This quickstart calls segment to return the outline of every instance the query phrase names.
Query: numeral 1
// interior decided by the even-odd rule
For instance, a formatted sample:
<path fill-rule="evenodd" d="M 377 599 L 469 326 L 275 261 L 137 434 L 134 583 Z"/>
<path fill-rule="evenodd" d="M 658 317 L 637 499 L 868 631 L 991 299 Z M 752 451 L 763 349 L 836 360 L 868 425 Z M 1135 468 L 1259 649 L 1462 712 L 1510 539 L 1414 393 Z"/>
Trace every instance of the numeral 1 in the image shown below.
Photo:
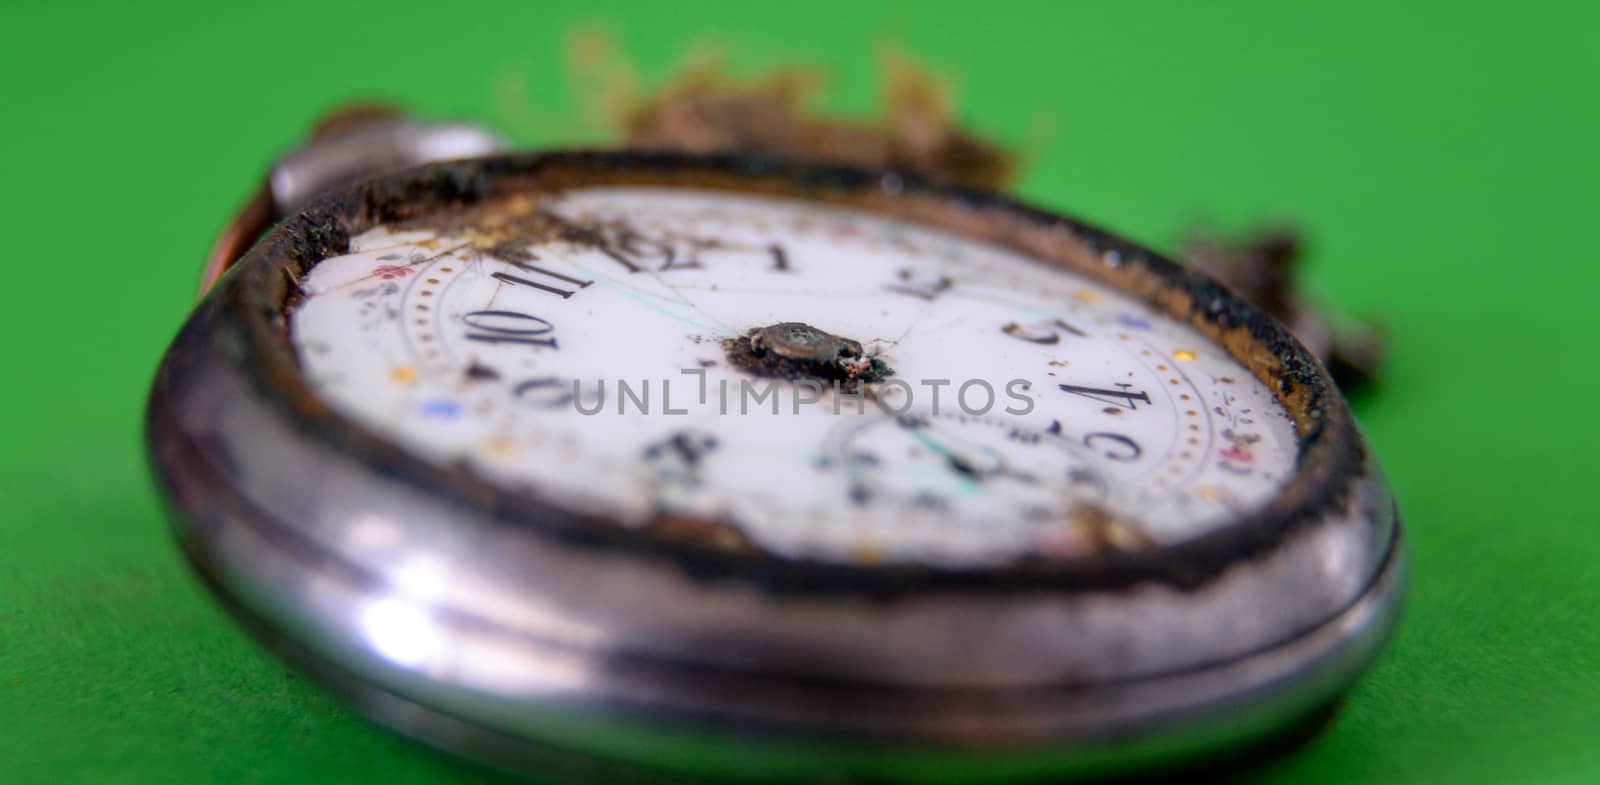
<path fill-rule="evenodd" d="M 782 272 L 791 270 L 790 266 L 788 256 L 784 247 L 778 244 L 771 244 L 767 248 L 773 262 L 773 270 Z"/>

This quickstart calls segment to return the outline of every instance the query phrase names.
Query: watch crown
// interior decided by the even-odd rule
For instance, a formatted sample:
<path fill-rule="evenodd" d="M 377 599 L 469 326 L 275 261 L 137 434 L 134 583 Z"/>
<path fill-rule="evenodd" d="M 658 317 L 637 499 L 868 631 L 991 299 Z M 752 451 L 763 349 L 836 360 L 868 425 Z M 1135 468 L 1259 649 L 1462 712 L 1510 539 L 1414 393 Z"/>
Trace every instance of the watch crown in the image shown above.
<path fill-rule="evenodd" d="M 334 112 L 319 122 L 308 140 L 279 158 L 267 176 L 277 214 L 286 215 L 320 192 L 348 182 L 430 162 L 487 155 L 504 150 L 507 144 L 496 134 L 480 125 L 464 123 L 426 122 L 409 117 L 398 110 L 378 105 L 359 105 Z"/>

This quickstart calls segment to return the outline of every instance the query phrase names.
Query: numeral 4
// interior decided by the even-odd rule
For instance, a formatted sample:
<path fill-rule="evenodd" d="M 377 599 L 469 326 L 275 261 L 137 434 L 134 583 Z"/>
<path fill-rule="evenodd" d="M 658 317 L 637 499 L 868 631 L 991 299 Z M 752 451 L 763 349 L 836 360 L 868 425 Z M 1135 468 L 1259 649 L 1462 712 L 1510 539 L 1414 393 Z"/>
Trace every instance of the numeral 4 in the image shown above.
<path fill-rule="evenodd" d="M 1058 384 L 1059 389 L 1066 392 L 1095 400 L 1099 402 L 1135 411 L 1140 401 L 1151 406 L 1151 400 L 1146 392 L 1133 390 L 1131 384 L 1119 383 L 1114 385 L 1117 389 L 1113 390 L 1065 384 Z"/>

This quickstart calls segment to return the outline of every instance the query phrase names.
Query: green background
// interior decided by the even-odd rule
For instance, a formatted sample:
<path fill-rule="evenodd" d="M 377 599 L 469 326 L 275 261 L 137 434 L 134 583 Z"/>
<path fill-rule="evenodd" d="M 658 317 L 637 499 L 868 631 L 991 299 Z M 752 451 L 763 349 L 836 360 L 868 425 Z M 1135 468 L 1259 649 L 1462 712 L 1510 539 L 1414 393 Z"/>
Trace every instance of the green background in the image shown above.
<path fill-rule="evenodd" d="M 1329 731 L 1289 757 L 1248 774 L 1258 783 L 1590 783 L 1600 781 L 1600 416 L 1596 416 L 1596 140 L 1600 138 L 1600 13 L 1593 4 L 1405 7 L 1397 3 L 986 3 L 744 2 L 597 4 L 520 2 L 423 8 L 291 1 L 159 9 L 118 2 L 67 10 L 58 3 L 10 0 L 0 12 L 0 160 L 5 238 L 0 456 L 0 783 L 138 783 L 476 782 L 490 775 L 371 727 L 258 651 L 203 593 L 172 549 L 141 457 L 140 408 L 159 354 L 189 308 L 196 271 L 209 242 L 276 152 L 293 142 L 319 112 L 351 97 L 391 96 L 429 115 L 487 120 L 532 145 L 580 140 L 562 66 L 565 40 L 574 23 L 606 21 L 648 75 L 660 75 L 695 41 L 721 40 L 743 68 L 799 58 L 825 67 L 836 88 L 830 107 L 865 112 L 872 105 L 874 47 L 897 40 L 949 74 L 960 87 L 963 117 L 1031 151 L 1022 194 L 1171 250 L 1196 221 L 1234 229 L 1276 215 L 1299 219 L 1313 234 L 1312 282 L 1348 311 L 1381 315 L 1394 335 L 1385 385 L 1355 406 L 1396 486 L 1413 546 L 1413 593 L 1396 641 Z"/>

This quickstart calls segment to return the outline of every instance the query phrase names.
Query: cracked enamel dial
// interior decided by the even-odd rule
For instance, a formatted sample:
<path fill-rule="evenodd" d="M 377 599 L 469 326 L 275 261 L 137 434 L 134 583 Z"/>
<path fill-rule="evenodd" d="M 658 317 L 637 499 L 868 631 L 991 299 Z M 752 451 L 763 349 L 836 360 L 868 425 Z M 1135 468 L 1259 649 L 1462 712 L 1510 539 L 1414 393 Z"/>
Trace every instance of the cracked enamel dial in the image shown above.
<path fill-rule="evenodd" d="M 590 188 L 544 197 L 518 197 L 405 224 L 381 226 L 352 239 L 348 254 L 320 261 L 304 278 L 291 314 L 292 341 L 313 388 L 333 409 L 440 465 L 463 466 L 500 485 L 711 548 L 758 549 L 792 558 L 836 562 L 989 566 L 1028 557 L 1061 558 L 1174 544 L 1205 534 L 1270 501 L 1293 471 L 1299 446 L 1286 411 L 1268 388 L 1209 338 L 1104 285 L 1012 252 L 931 228 L 804 202 L 663 188 Z"/>

